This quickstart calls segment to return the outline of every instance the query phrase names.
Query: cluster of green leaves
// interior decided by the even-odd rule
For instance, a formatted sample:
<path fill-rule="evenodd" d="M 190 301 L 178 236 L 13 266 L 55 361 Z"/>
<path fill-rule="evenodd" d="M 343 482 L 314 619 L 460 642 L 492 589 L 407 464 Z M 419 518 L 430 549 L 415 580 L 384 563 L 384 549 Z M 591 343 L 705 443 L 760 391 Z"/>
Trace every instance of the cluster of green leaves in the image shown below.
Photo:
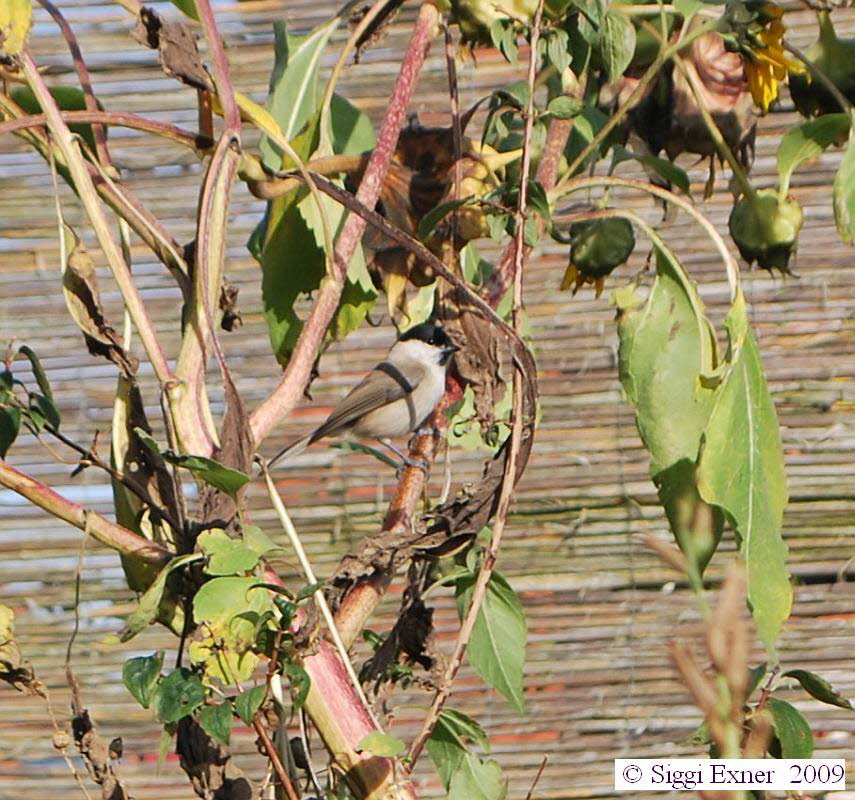
<path fill-rule="evenodd" d="M 289 679 L 295 707 L 303 705 L 309 686 L 308 676 L 297 662 L 289 628 L 299 604 L 318 587 L 308 587 L 295 596 L 280 597 L 282 590 L 264 583 L 259 573 L 261 557 L 279 548 L 259 527 L 247 525 L 239 539 L 232 538 L 220 529 L 206 531 L 198 537 L 199 552 L 174 558 L 162 569 L 129 619 L 120 638 L 126 642 L 156 618 L 168 581 L 179 577 L 189 584 L 193 577 L 185 574 L 187 565 L 203 563 L 204 581 L 192 599 L 192 620 L 195 633 L 188 649 L 190 667 L 179 667 L 163 675 L 163 653 L 130 659 L 125 665 L 122 678 L 132 695 L 146 708 L 153 704 L 161 722 L 168 726 L 197 711 L 199 723 L 215 739 L 227 745 L 234 714 L 248 724 L 266 696 L 265 684 L 222 698 L 227 690 L 237 688 L 251 680 L 262 657 L 276 661 L 277 669 Z"/>
<path fill-rule="evenodd" d="M 286 363 L 302 329 L 302 321 L 298 315 L 298 301 L 318 288 L 326 272 L 329 254 L 325 254 L 324 220 L 333 238 L 344 222 L 344 209 L 326 196 L 322 197 L 320 210 L 306 188 L 300 188 L 269 202 L 265 215 L 248 241 L 248 248 L 261 265 L 263 307 L 273 350 L 280 363 Z M 373 129 L 367 117 L 339 95 L 334 94 L 328 106 L 323 106 L 319 75 L 321 54 L 339 21 L 338 16 L 301 38 L 288 35 L 284 21 L 274 23 L 274 67 L 271 75 L 267 108 L 298 157 L 304 161 L 325 156 L 362 153 L 372 149 L 374 142 Z M 339 309 L 329 329 L 329 336 L 340 339 L 356 329 L 373 306 L 378 294 L 367 270 L 361 248 L 357 250 L 349 265 Z M 265 166 L 273 171 L 295 167 L 293 163 L 268 136 L 259 143 Z M 294 269 L 294 254 L 299 254 L 300 268 Z"/>
<path fill-rule="evenodd" d="M 808 695 L 821 702 L 847 710 L 853 710 L 851 702 L 834 689 L 828 681 L 812 672 L 800 669 L 791 669 L 780 674 L 775 686 L 765 688 L 754 708 L 747 708 L 746 720 L 750 724 L 763 714 L 771 725 L 772 735 L 767 751 L 773 758 L 794 759 L 808 759 L 814 755 L 814 737 L 809 723 L 801 712 L 789 702 L 774 696 L 774 692 L 786 686 L 786 682 L 796 681 Z M 756 692 L 767 673 L 767 665 L 765 661 L 749 671 L 746 699 L 750 699 Z M 710 758 L 719 758 L 720 754 L 710 738 L 707 724 L 703 722 L 690 738 L 692 744 L 710 745 Z"/>
<path fill-rule="evenodd" d="M 733 526 L 748 575 L 748 594 L 759 635 L 771 651 L 783 621 L 789 616 L 792 595 L 786 563 L 787 548 L 781 536 L 782 514 L 788 498 L 776 411 L 767 386 L 757 345 L 749 326 L 744 299 L 740 289 L 726 319 L 729 349 L 723 356 L 718 353 L 715 337 L 696 289 L 673 254 L 660 240 L 657 244 L 656 278 L 644 302 L 630 287 L 615 293 L 619 314 L 619 372 L 626 393 L 635 407 L 639 432 L 651 456 L 651 474 L 679 545 L 688 557 L 690 574 L 696 584 L 719 541 L 725 516 Z"/>
<path fill-rule="evenodd" d="M 36 353 L 29 346 L 21 346 L 14 355 L 21 355 L 28 359 L 33 377 L 36 383 L 37 389 L 28 389 L 25 383 L 13 376 L 12 369 L 14 358 L 8 358 L 7 363 L 0 373 L 0 458 L 4 458 L 20 432 L 22 425 L 36 436 L 47 426 L 58 432 L 61 420 L 47 376 Z M 16 386 L 26 395 L 26 401 L 21 400 L 16 392 Z"/>
<path fill-rule="evenodd" d="M 447 792 L 447 800 L 504 800 L 507 789 L 500 765 L 493 759 L 481 757 L 471 751 L 470 745 L 475 744 L 486 753 L 490 752 L 489 742 L 485 732 L 477 722 L 463 713 L 450 709 L 445 709 L 440 713 L 433 731 L 426 743 L 426 748 Z"/>

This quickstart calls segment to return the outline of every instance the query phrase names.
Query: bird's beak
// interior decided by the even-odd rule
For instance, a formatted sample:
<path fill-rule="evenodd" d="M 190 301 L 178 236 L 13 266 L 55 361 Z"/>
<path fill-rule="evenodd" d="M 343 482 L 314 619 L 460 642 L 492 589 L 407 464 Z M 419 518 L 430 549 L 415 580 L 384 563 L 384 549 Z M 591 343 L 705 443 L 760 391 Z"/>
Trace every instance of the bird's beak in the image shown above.
<path fill-rule="evenodd" d="M 461 348 L 455 345 L 450 345 L 442 349 L 441 353 L 441 357 L 440 364 L 445 366 L 453 355 L 453 354 L 460 350 Z"/>

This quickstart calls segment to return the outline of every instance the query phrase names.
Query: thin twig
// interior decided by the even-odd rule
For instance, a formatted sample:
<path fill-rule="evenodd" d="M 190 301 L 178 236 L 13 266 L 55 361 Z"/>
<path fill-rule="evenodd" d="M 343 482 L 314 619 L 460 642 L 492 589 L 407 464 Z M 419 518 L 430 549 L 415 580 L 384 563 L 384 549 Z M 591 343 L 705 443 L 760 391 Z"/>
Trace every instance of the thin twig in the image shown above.
<path fill-rule="evenodd" d="M 49 424 L 45 424 L 44 428 L 61 442 L 81 456 L 79 463 L 85 466 L 90 465 L 101 469 L 132 492 L 158 516 L 167 522 L 176 533 L 180 533 L 181 527 L 168 511 L 157 504 L 145 488 L 137 483 L 134 479 L 114 468 L 100 458 L 93 448 L 85 448 L 67 437 Z"/>
<path fill-rule="evenodd" d="M 265 728 L 257 712 L 253 719 L 253 726 L 255 730 L 262 742 L 269 759 L 273 766 L 279 780 L 288 797 L 288 800 L 299 800 L 299 796 L 297 795 L 278 753 Z"/>
<path fill-rule="evenodd" d="M 453 193 L 451 199 L 456 202 L 461 197 L 462 171 L 463 167 L 462 158 L 463 149 L 461 120 L 460 115 L 459 89 L 456 70 L 454 41 L 449 24 L 444 24 L 445 50 L 451 115 L 452 119 L 452 132 L 454 161 L 453 168 Z M 450 237 L 451 242 L 455 243 L 457 232 L 457 222 L 459 209 L 455 208 L 451 214 Z M 454 266 L 459 268 L 457 260 L 455 258 Z"/>
<path fill-rule="evenodd" d="M 56 22 L 67 42 L 83 93 L 86 107 L 90 112 L 98 111 L 98 105 L 92 85 L 90 75 L 74 32 L 61 12 L 50 0 L 39 0 L 40 4 L 44 7 Z M 96 122 L 92 127 L 98 160 L 105 166 L 112 164 L 107 144 L 106 132 L 104 126 Z"/>
<path fill-rule="evenodd" d="M 380 725 L 375 718 L 341 637 L 323 591 L 320 587 L 312 595 L 320 610 L 334 644 L 343 663 L 357 695 L 375 726 L 379 729 Z M 313 585 L 317 580 L 299 536 L 277 491 L 265 463 L 261 462 L 261 467 L 270 499 L 292 546 L 308 583 Z"/>
<path fill-rule="evenodd" d="M 83 530 L 83 534 L 79 551 L 75 574 L 74 613 L 74 625 L 67 646 L 65 660 L 65 669 L 69 670 L 71 666 L 71 661 L 73 646 L 79 630 L 80 616 L 79 608 L 80 602 L 81 580 L 82 569 L 85 552 L 90 533 L 89 528 L 89 515 L 87 514 Z"/>
<path fill-rule="evenodd" d="M 487 588 L 495 566 L 506 523 L 516 476 L 516 463 L 522 439 L 523 420 L 522 415 L 522 369 L 515 357 L 513 380 L 513 418 L 511 426 L 511 442 L 505 466 L 491 537 L 475 582 L 470 605 L 459 631 L 454 650 L 442 678 L 428 714 L 419 733 L 413 742 L 408 753 L 407 768 L 411 771 L 417 761 L 451 691 L 454 679 L 462 663 L 464 654 L 486 594 Z M 513 293 L 512 320 L 515 333 L 519 333 L 522 298 L 522 277 L 524 258 L 523 242 L 528 180 L 531 166 L 531 140 L 534 118 L 534 87 L 540 26 L 544 0 L 540 0 L 533 19 L 529 59 L 528 82 L 531 89 L 526 115 L 518 203 L 516 213 L 516 254 Z"/>
<path fill-rule="evenodd" d="M 546 765 L 548 760 L 548 756 L 544 755 L 537 773 L 535 777 L 531 787 L 528 792 L 526 796 L 526 800 L 532 800 L 533 793 L 541 777 Z"/>
<path fill-rule="evenodd" d="M 207 149 L 214 143 L 190 131 L 168 123 L 161 122 L 128 112 L 104 111 L 96 109 L 74 111 L 60 110 L 60 117 L 69 124 L 89 123 L 98 126 L 105 125 L 128 128 L 158 135 L 176 142 L 196 151 Z M 43 127 L 47 125 L 47 116 L 43 113 L 26 115 L 0 123 L 0 135 L 17 132 L 31 128 Z"/>

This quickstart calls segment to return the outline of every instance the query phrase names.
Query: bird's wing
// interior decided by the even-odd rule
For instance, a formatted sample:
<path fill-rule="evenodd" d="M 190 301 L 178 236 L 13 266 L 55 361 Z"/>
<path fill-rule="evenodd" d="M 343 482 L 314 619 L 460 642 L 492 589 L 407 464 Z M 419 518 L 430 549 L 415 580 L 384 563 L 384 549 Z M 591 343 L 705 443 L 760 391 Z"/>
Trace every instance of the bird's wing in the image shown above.
<path fill-rule="evenodd" d="M 392 372 L 398 373 L 396 378 L 381 368 L 388 362 L 384 362 L 376 368 L 342 400 L 328 418 L 310 437 L 310 444 L 328 435 L 333 435 L 347 429 L 366 414 L 406 396 L 408 384 L 411 388 L 417 386 L 422 377 L 423 370 L 419 367 L 411 365 L 399 370 L 392 368 Z"/>

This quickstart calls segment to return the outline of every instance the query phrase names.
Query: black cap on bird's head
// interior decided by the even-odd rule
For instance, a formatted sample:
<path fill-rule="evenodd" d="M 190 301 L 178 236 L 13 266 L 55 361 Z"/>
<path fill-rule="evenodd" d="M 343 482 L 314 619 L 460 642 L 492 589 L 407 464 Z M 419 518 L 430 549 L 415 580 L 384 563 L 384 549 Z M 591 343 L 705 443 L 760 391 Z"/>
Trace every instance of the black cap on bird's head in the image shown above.
<path fill-rule="evenodd" d="M 442 328 L 433 323 L 422 323 L 411 328 L 403 333 L 399 337 L 399 341 L 403 341 L 418 340 L 441 349 L 444 355 L 443 364 L 447 361 L 453 353 L 457 352 L 460 348 L 456 346 Z"/>

